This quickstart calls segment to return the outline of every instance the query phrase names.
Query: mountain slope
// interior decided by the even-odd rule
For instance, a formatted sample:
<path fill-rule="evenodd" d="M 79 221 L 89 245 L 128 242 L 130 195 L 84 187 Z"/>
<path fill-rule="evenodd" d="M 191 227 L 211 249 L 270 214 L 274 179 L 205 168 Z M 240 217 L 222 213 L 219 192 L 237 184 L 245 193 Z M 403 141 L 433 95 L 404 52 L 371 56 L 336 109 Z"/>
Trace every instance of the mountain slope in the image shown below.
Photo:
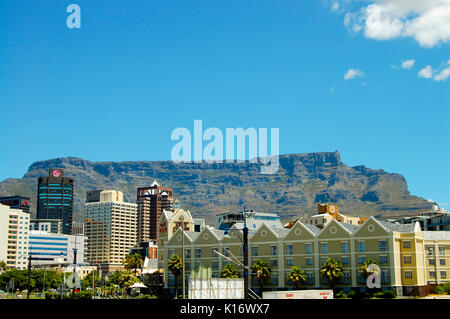
<path fill-rule="evenodd" d="M 286 219 L 306 214 L 310 215 L 316 213 L 316 203 L 338 203 L 341 213 L 362 216 L 383 214 L 384 216 L 416 214 L 431 207 L 431 203 L 422 198 L 410 195 L 405 178 L 401 174 L 388 173 L 380 169 L 376 170 L 360 166 L 350 167 L 342 163 L 339 152 L 322 152 L 318 153 L 293 154 L 280 156 L 280 167 L 277 173 L 272 175 L 260 175 L 260 164 L 214 163 L 175 163 L 171 161 L 93 162 L 74 157 L 54 159 L 32 163 L 23 179 L 8 179 L 0 183 L 0 196 L 18 194 L 32 197 L 32 211 L 34 211 L 38 176 L 47 176 L 50 168 L 63 168 L 66 176 L 73 176 L 75 180 L 75 199 L 74 218 L 80 220 L 83 215 L 83 206 L 86 191 L 97 189 L 114 189 L 123 191 L 127 201 L 136 201 L 136 187 L 149 185 L 156 179 L 162 185 L 174 188 L 174 196 L 180 200 L 182 207 L 189 209 L 197 217 L 206 217 L 208 221 L 212 221 L 215 214 L 227 211 L 240 209 L 244 206 L 257 210 L 276 212 Z"/>

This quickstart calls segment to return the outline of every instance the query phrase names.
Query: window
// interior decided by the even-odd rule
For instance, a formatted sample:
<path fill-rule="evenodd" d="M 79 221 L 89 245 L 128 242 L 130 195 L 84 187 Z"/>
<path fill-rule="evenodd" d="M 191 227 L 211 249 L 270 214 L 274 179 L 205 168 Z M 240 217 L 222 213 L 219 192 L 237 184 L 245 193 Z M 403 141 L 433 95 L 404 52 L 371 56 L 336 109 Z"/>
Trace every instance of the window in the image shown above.
<path fill-rule="evenodd" d="M 408 240 L 404 240 L 403 243 L 403 248 L 411 248 L 411 242 Z"/>
<path fill-rule="evenodd" d="M 439 255 L 441 256 L 445 256 L 445 247 L 438 247 L 439 251 Z"/>
<path fill-rule="evenodd" d="M 342 256 L 342 264 L 344 265 L 348 265 L 349 263 L 349 257 L 348 256 L 344 256 L 343 258 Z"/>
<path fill-rule="evenodd" d="M 379 251 L 386 251 L 387 249 L 387 241 L 385 240 L 380 240 L 379 243 Z"/>
<path fill-rule="evenodd" d="M 436 276 L 436 275 L 435 271 L 430 271 L 429 274 L 430 278 L 435 278 Z"/>
<path fill-rule="evenodd" d="M 389 282 L 389 271 L 387 270 L 382 270 L 381 273 L 381 283 L 385 284 Z"/>
<path fill-rule="evenodd" d="M 348 242 L 341 242 L 341 253 L 348 253 L 349 251 L 349 247 Z"/>
<path fill-rule="evenodd" d="M 411 256 L 404 256 L 404 264 L 411 264 L 412 260 Z"/>
<path fill-rule="evenodd" d="M 306 245 L 305 243 L 305 253 L 308 254 L 312 254 L 312 245 L 311 243 L 307 243 Z"/>
<path fill-rule="evenodd" d="M 445 264 L 445 259 L 440 259 L 440 265 L 445 265 L 446 263 Z"/>
<path fill-rule="evenodd" d="M 224 256 L 229 257 L 230 255 L 230 251 L 228 247 L 224 247 L 223 250 L 223 254 Z"/>
<path fill-rule="evenodd" d="M 380 264 L 387 264 L 388 262 L 388 256 L 386 255 L 381 255 L 379 256 Z"/>
<path fill-rule="evenodd" d="M 218 257 L 217 253 L 215 253 L 219 250 L 217 249 L 219 248 L 216 247 L 212 248 L 211 256 L 214 257 Z"/>
<path fill-rule="evenodd" d="M 275 246 L 270 246 L 270 251 L 272 256 L 276 256 L 277 254 L 277 247 Z"/>
<path fill-rule="evenodd" d="M 435 260 L 433 259 L 428 259 L 429 265 L 435 265 Z"/>
<path fill-rule="evenodd" d="M 191 257 L 191 250 L 189 249 L 185 249 L 185 257 L 186 259 L 190 259 Z"/>
<path fill-rule="evenodd" d="M 324 265 L 326 261 L 327 258 L 325 257 L 323 258 L 321 258 L 321 265 Z"/>
<path fill-rule="evenodd" d="M 174 249 L 169 249 L 169 257 L 173 256 L 174 254 Z"/>
<path fill-rule="evenodd" d="M 361 241 L 357 243 L 357 246 L 358 252 L 365 252 L 365 242 L 363 241 Z"/>
<path fill-rule="evenodd" d="M 294 264 L 293 259 L 290 258 L 286 260 L 286 264 L 288 267 L 292 267 Z"/>
<path fill-rule="evenodd" d="M 328 244 L 326 243 L 321 243 L 321 254 L 328 254 Z"/>
<path fill-rule="evenodd" d="M 307 272 L 306 275 L 307 278 L 306 283 L 309 284 L 313 284 L 314 282 L 314 273 L 310 272 Z"/>
<path fill-rule="evenodd" d="M 169 285 L 172 286 L 175 284 L 175 276 L 173 274 L 169 274 Z"/>
<path fill-rule="evenodd" d="M 257 246 L 254 246 L 251 248 L 252 256 L 258 256 L 259 254 L 259 250 Z"/>
<path fill-rule="evenodd" d="M 441 279 L 442 278 L 446 278 L 446 271 L 441 271 L 440 274 Z"/>
<path fill-rule="evenodd" d="M 218 261 L 213 261 L 212 264 L 212 268 L 214 269 L 218 269 Z"/>
<path fill-rule="evenodd" d="M 277 285 L 278 283 L 278 274 L 276 273 L 272 273 L 271 276 L 271 282 L 273 285 Z"/>
<path fill-rule="evenodd" d="M 185 268 L 186 270 L 190 270 L 191 266 L 191 263 L 189 262 L 185 262 Z"/>
<path fill-rule="evenodd" d="M 350 283 L 351 278 L 350 276 L 350 272 L 348 271 L 344 271 L 343 274 L 343 280 L 342 278 L 343 283 Z"/>
<path fill-rule="evenodd" d="M 271 265 L 272 267 L 276 267 L 278 264 L 278 260 L 276 259 L 271 259 Z"/>
<path fill-rule="evenodd" d="M 427 246 L 427 255 L 430 256 L 434 256 L 434 246 Z"/>
<path fill-rule="evenodd" d="M 407 279 L 411 279 L 412 277 L 412 271 L 405 271 L 404 273 L 404 277 Z"/>
<path fill-rule="evenodd" d="M 293 245 L 286 245 L 286 255 L 292 255 L 293 253 Z"/>
<path fill-rule="evenodd" d="M 311 257 L 307 257 L 306 260 L 306 265 L 313 265 L 313 259 Z"/>
<path fill-rule="evenodd" d="M 202 258 L 202 249 L 200 248 L 196 248 L 195 251 L 195 258 Z"/>
<path fill-rule="evenodd" d="M 365 256 L 361 256 L 359 257 L 358 258 L 358 263 L 360 264 L 364 264 L 364 263 L 366 259 L 366 257 Z"/>

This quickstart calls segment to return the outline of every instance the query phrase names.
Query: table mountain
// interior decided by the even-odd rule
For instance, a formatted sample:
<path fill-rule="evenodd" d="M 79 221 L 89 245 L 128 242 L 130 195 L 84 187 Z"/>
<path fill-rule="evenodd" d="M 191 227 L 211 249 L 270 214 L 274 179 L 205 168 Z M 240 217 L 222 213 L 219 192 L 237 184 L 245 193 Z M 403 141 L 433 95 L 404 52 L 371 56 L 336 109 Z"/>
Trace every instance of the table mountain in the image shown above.
<path fill-rule="evenodd" d="M 94 162 L 73 157 L 52 159 L 33 163 L 22 179 L 11 178 L 0 183 L 0 196 L 18 194 L 31 197 L 32 211 L 34 211 L 38 176 L 47 176 L 49 168 L 63 168 L 66 176 L 75 177 L 75 195 L 74 220 L 81 220 L 84 212 L 85 191 L 97 189 L 113 189 L 122 191 L 127 201 L 136 202 L 136 187 L 149 185 L 156 179 L 159 184 L 173 188 L 175 197 L 179 200 L 183 208 L 190 209 L 195 217 L 203 217 L 212 222 L 216 213 L 242 209 L 244 205 L 249 209 L 279 213 L 282 218 L 289 219 L 299 216 L 316 214 L 316 203 L 338 203 L 340 213 L 358 216 L 380 215 L 387 216 L 412 215 L 431 208 L 431 203 L 422 198 L 410 194 L 404 177 L 399 174 L 387 172 L 381 169 L 372 169 L 362 166 L 349 167 L 343 163 L 338 152 L 320 152 L 312 153 L 281 155 L 279 159 L 280 165 L 278 172 L 272 175 L 260 175 L 260 163 L 176 163 L 169 161 Z"/>

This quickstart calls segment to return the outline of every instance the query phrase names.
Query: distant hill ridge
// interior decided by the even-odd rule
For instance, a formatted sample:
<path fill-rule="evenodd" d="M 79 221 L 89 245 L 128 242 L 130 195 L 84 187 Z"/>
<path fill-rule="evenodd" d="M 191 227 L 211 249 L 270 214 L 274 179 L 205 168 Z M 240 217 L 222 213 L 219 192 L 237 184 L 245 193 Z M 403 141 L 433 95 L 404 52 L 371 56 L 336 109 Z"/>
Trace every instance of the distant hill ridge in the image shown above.
<path fill-rule="evenodd" d="M 149 185 L 156 179 L 161 185 L 172 187 L 174 191 L 174 196 L 180 200 L 182 207 L 190 209 L 195 217 L 205 217 L 210 222 L 217 213 L 242 209 L 243 206 L 256 210 L 279 213 L 282 218 L 289 219 L 298 216 L 315 214 L 317 203 L 338 203 L 341 213 L 359 216 L 379 215 L 390 216 L 417 214 L 421 211 L 430 209 L 432 204 L 424 199 L 410 194 L 404 177 L 399 174 L 387 172 L 381 169 L 371 169 L 362 165 L 351 167 L 344 164 L 341 159 L 338 151 L 282 155 L 279 158 L 280 166 L 276 174 L 270 175 L 260 175 L 260 163 L 175 163 L 171 161 L 135 161 L 113 162 L 94 162 L 74 157 L 57 158 L 33 163 L 22 179 L 8 179 L 0 183 L 0 196 L 18 194 L 31 197 L 32 211 L 34 211 L 38 177 L 47 175 L 50 168 L 63 168 L 66 176 L 75 177 L 75 219 L 81 220 L 84 210 L 85 191 L 97 189 L 114 189 L 122 191 L 127 201 L 136 202 L 136 187 Z"/>

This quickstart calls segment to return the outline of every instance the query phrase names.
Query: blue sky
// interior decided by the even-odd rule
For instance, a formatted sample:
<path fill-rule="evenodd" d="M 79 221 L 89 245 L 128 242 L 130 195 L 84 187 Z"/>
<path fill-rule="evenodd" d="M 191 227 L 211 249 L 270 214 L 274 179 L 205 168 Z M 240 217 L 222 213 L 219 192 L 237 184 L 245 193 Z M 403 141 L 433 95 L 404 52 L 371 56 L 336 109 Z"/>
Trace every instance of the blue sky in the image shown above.
<path fill-rule="evenodd" d="M 400 8 L 406 13 L 397 20 L 405 24 L 398 30 L 396 20 L 370 19 L 378 10 L 391 15 L 381 1 L 261 1 L 234 0 L 220 1 L 125 1 L 121 0 L 109 1 L 32 1 L 4 0 L 0 4 L 0 179 L 22 176 L 33 162 L 58 157 L 75 156 L 94 161 L 169 160 L 174 141 L 169 140 L 172 130 L 183 126 L 193 131 L 193 120 L 202 119 L 204 127 L 280 128 L 280 154 L 339 150 L 346 165 L 363 165 L 402 174 L 406 177 L 411 193 L 438 202 L 444 207 L 450 202 L 449 130 L 449 82 L 447 73 L 450 56 L 448 34 L 425 23 L 440 23 L 427 15 L 433 8 Z M 72 2 L 81 7 L 81 29 L 68 29 L 66 8 Z M 405 22 L 419 17 L 416 24 Z M 449 25 L 439 25 L 445 31 Z M 384 0 L 395 4 L 398 0 Z"/>

